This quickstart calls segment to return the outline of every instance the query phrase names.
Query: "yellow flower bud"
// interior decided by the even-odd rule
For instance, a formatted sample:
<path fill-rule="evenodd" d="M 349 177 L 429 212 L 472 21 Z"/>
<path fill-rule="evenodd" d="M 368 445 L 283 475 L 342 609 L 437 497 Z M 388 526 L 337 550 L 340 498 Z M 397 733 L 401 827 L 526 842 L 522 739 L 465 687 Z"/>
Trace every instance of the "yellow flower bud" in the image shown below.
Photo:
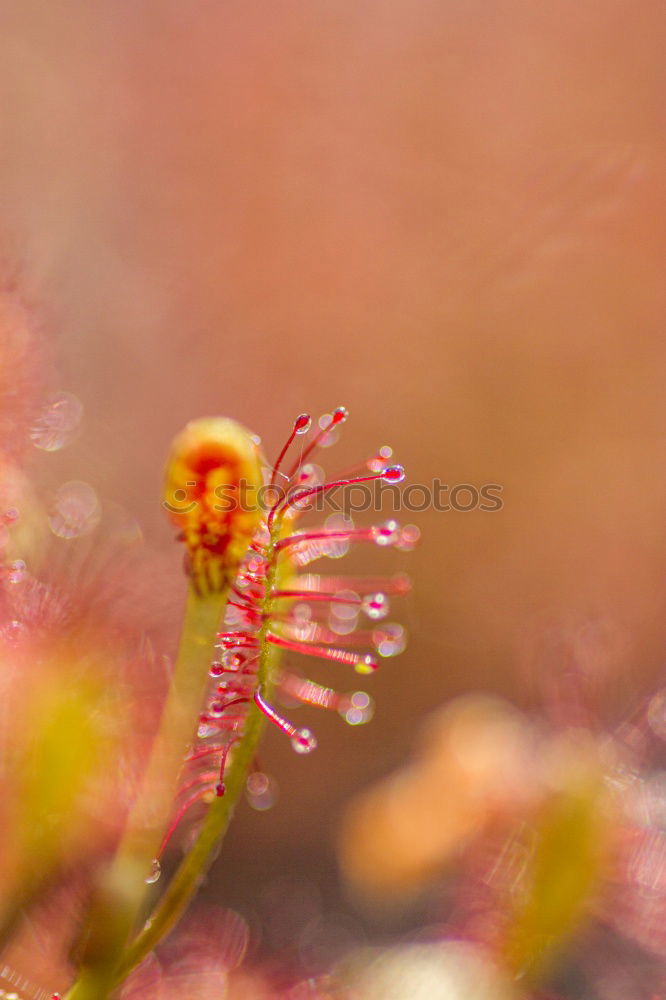
<path fill-rule="evenodd" d="M 186 568 L 197 591 L 203 594 L 222 590 L 233 576 L 261 520 L 259 491 L 262 485 L 262 465 L 257 441 L 250 432 L 232 420 L 212 417 L 192 421 L 174 439 L 167 464 L 163 505 L 169 511 L 172 520 L 181 530 L 180 537 L 186 545 Z"/>

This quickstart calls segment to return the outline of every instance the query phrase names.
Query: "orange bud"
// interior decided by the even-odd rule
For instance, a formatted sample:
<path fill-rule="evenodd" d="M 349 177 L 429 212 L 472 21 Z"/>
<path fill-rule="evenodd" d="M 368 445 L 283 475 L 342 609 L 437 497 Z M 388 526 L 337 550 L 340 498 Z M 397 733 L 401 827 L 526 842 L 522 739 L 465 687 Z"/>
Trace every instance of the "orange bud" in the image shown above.
<path fill-rule="evenodd" d="M 258 492 L 262 485 L 261 459 L 256 439 L 250 432 L 232 420 L 221 418 L 202 418 L 188 424 L 174 440 L 166 467 L 166 477 L 163 504 L 178 527 L 186 547 L 186 568 L 196 589 L 202 594 L 222 590 L 235 574 L 238 566 L 261 519 Z"/>

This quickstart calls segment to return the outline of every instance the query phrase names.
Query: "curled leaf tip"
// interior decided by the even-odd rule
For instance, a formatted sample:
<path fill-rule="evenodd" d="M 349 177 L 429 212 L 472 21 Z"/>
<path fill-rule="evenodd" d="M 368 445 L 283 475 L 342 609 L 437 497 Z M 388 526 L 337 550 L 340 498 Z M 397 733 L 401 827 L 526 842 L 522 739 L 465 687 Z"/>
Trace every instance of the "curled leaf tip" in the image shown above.
<path fill-rule="evenodd" d="M 174 439 L 166 466 L 163 505 L 180 531 L 179 537 L 186 546 L 186 570 L 199 594 L 213 593 L 224 589 L 235 574 L 238 566 L 259 523 L 261 515 L 258 496 L 262 483 L 262 467 L 257 438 L 239 424 L 229 419 L 212 417 L 190 422 Z"/>

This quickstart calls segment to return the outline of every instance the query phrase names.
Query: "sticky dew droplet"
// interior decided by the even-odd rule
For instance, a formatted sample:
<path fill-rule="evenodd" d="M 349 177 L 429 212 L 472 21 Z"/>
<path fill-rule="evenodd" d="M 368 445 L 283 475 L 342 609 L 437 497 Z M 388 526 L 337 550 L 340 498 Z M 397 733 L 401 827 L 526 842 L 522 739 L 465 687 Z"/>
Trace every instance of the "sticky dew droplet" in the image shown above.
<path fill-rule="evenodd" d="M 332 417 L 332 424 L 337 425 L 344 423 L 348 419 L 349 413 L 346 407 L 342 406 L 338 406 L 333 412 Z"/>
<path fill-rule="evenodd" d="M 389 611 L 390 605 L 386 594 L 379 592 L 372 594 L 366 595 L 362 602 L 362 609 L 368 618 L 375 620 L 380 620 L 386 617 Z"/>
<path fill-rule="evenodd" d="M 296 753 L 303 754 L 308 754 L 317 748 L 317 740 L 313 733 L 308 728 L 303 728 L 295 731 L 291 738 L 291 744 Z"/>
<path fill-rule="evenodd" d="M 294 425 L 294 430 L 297 435 L 302 435 L 307 433 L 310 429 L 312 422 L 310 415 L 306 413 L 302 413 L 296 419 Z"/>
<path fill-rule="evenodd" d="M 161 865 L 159 859 L 153 859 L 149 873 L 144 880 L 146 884 L 154 884 L 159 880 L 161 873 Z"/>
<path fill-rule="evenodd" d="M 367 654 L 358 659 L 354 665 L 354 668 L 357 673 L 364 675 L 373 674 L 378 668 L 378 662 L 375 657 L 369 654 Z"/>
<path fill-rule="evenodd" d="M 393 545 L 398 541 L 400 533 L 399 523 L 394 520 L 388 520 L 379 525 L 373 526 L 372 532 L 375 543 L 380 546 L 389 546 Z"/>
<path fill-rule="evenodd" d="M 386 468 L 381 475 L 384 480 L 393 483 L 401 483 L 405 478 L 405 471 L 403 465 L 394 465 Z"/>

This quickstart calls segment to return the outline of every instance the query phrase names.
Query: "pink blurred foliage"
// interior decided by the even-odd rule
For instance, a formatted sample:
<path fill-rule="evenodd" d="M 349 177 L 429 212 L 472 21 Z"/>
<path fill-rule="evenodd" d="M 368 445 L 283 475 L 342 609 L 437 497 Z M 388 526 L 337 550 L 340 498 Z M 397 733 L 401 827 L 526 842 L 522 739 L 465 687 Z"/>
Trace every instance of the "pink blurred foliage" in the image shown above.
<path fill-rule="evenodd" d="M 238 414 L 276 415 L 283 393 L 322 395 L 343 378 L 374 420 L 399 401 L 411 412 L 403 434 L 424 474 L 431 472 L 435 439 L 448 475 L 479 475 L 499 468 L 511 498 L 500 524 L 431 516 L 420 568 L 423 595 L 412 663 L 420 683 L 396 679 L 371 765 L 319 757 L 319 780 L 295 789 L 319 839 L 330 823 L 316 798 L 322 782 L 365 780 L 394 764 L 391 747 L 403 747 L 416 716 L 458 686 L 511 684 L 514 642 L 529 663 L 529 689 L 552 693 L 552 671 L 581 654 L 555 698 L 545 697 L 549 726 L 578 724 L 604 737 L 594 700 L 622 704 L 637 675 L 647 678 L 661 670 L 664 643 L 663 282 L 664 237 L 663 2 L 629 3 L 478 4 L 305 2 L 270 10 L 265 4 L 207 5 L 195 16 L 179 2 L 102 6 L 77 1 L 71 18 L 28 0 L 4 12 L 2 76 L 9 92 L 6 153 L 1 164 L 7 219 L 69 337 L 70 365 L 99 407 L 91 415 L 101 455 L 93 457 L 105 491 L 130 489 L 138 506 L 151 487 L 150 458 L 165 442 L 164 398 L 174 425 L 202 401 L 217 405 L 221 389 Z M 607 919 L 659 956 L 662 942 L 661 820 L 643 805 L 618 830 L 617 866 L 609 873 Z M 18 364 L 10 380 L 0 368 L 0 450 L 19 456 L 38 403 L 40 376 L 22 347 L 39 339 L 12 333 L 0 343 L 0 360 Z M 162 644 L 155 639 L 120 660 L 140 695 L 127 701 L 132 714 L 152 725 Z M 37 593 L 5 606 L 41 624 L 45 647 L 78 588 L 76 577 L 40 611 Z M 497 879 L 511 882 L 503 831 L 489 825 L 469 857 L 469 883 L 503 857 Z M 108 623 L 99 606 L 92 616 L 101 637 L 148 612 L 120 588 L 108 595 Z M 605 948 L 602 996 L 625 1000 L 639 995 L 628 972 Z M 588 607 L 600 608 L 614 651 L 609 661 L 589 649 Z M 642 751 L 628 769 L 639 800 L 663 764 Z M 256 836 L 255 851 L 290 842 L 292 829 L 279 818 Z M 12 669 L 28 683 L 39 680 L 37 664 L 14 648 Z M 544 622 L 550 610 L 575 607 L 565 627 Z M 127 473 L 126 441 L 139 425 L 144 431 Z M 582 668 L 589 680 L 586 697 L 574 702 L 571 691 Z M 128 740 L 129 788 L 140 750 Z M 246 996 L 255 1000 L 265 989 L 249 976 Z M 80 350 L 92 329 L 98 337 L 93 351 Z M 442 561 L 455 585 L 442 589 Z M 237 374 L 252 370 L 252 392 Z"/>
<path fill-rule="evenodd" d="M 22 294 L 17 281 L 8 279 L 0 267 L 0 470 L 8 462 L 14 462 L 23 456 L 29 444 L 29 434 L 44 399 L 44 395 L 51 376 L 48 360 L 50 352 L 40 328 L 37 311 L 30 307 Z"/>
<path fill-rule="evenodd" d="M 3 661 L 2 687 L 4 704 L 3 746 L 30 738 L 33 696 L 50 677 L 64 688 L 84 682 L 91 674 L 100 689 L 96 725 L 113 733 L 114 760 L 91 790 L 85 807 L 90 818 L 95 817 L 96 833 L 88 842 L 92 850 L 108 847 L 119 831 L 149 749 L 169 674 L 169 653 L 173 644 L 173 624 L 169 617 L 177 606 L 177 593 L 155 583 L 160 578 L 162 561 L 139 544 L 127 546 L 104 536 L 103 526 L 100 538 L 62 541 L 48 538 L 38 566 L 21 571 L 19 580 L 0 580 L 0 651 Z"/>
<path fill-rule="evenodd" d="M 197 905 L 181 923 L 175 933 L 128 978 L 120 994 L 121 1000 L 200 1000 L 210 1000 L 214 997 L 224 996 L 231 1000 L 325 1000 L 330 995 L 324 982 L 310 979 L 278 987 L 271 973 L 252 956 L 244 963 L 251 941 L 250 930 L 245 920 L 236 912 L 213 905 Z"/>
<path fill-rule="evenodd" d="M 38 898 L 21 900 L 29 907 L 3 957 L 36 974 L 40 961 L 29 957 L 29 949 L 50 955 L 44 986 L 63 979 L 80 909 L 96 866 L 104 862 L 116 842 L 149 750 L 168 680 L 181 590 L 176 580 L 164 573 L 165 558 L 146 547 L 135 521 L 118 506 L 99 499 L 90 485 L 77 483 L 94 498 L 95 519 L 76 519 L 73 506 L 59 511 L 44 474 L 53 452 L 68 443 L 57 408 L 64 397 L 57 397 L 55 416 L 47 392 L 57 383 L 48 348 L 36 330 L 37 321 L 12 285 L 0 290 L 0 817 L 4 835 L 0 840 L 1 906 L 13 907 L 12 893 L 39 888 Z M 44 754 L 54 737 L 49 713 L 55 709 L 71 719 L 86 711 L 85 727 L 94 734 L 89 747 L 109 756 L 91 765 L 68 809 L 66 828 L 56 825 L 51 839 L 47 832 L 54 815 L 39 813 L 39 787 L 53 794 L 50 761 Z M 25 856 L 30 843 L 48 844 L 49 858 Z M 63 748 L 76 734 L 65 730 L 59 735 Z"/>
<path fill-rule="evenodd" d="M 541 873 L 539 904 L 546 910 L 558 899 L 558 883 L 571 886 L 570 914 L 543 975 L 545 988 L 558 969 L 576 968 L 608 998 L 660 996 L 666 955 L 666 746 L 666 698 L 661 688 L 642 700 L 615 725 L 607 724 L 603 662 L 619 655 L 617 635 L 588 623 L 587 627 L 559 633 L 558 653 L 542 663 L 540 708 L 524 714 L 497 699 L 473 694 L 455 701 L 430 718 L 413 761 L 353 802 L 343 826 L 340 856 L 348 878 L 369 900 L 409 901 L 425 893 L 430 896 L 431 936 L 446 941 L 464 939 L 503 966 L 510 957 L 515 928 L 529 909 L 539 843 L 559 824 L 557 803 L 583 803 L 582 819 L 569 829 L 567 851 Z M 612 988 L 604 953 L 608 954 L 627 993 Z"/>
<path fill-rule="evenodd" d="M 227 995 L 229 975 L 241 962 L 247 949 L 249 932 L 246 923 L 237 913 L 210 905 L 198 907 L 185 918 L 167 944 L 145 962 L 129 977 L 121 992 L 122 1000 L 180 1000 L 183 996 L 195 1000 L 208 1000 L 217 995 Z"/>

